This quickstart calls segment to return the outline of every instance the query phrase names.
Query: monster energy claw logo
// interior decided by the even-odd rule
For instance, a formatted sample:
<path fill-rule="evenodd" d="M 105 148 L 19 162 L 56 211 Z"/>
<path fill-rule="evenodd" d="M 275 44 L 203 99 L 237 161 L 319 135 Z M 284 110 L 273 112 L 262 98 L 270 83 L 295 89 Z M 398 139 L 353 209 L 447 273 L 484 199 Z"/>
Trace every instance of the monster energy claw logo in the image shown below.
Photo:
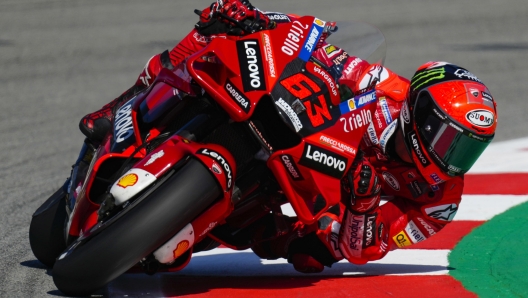
<path fill-rule="evenodd" d="M 441 79 L 445 77 L 445 69 L 443 66 L 442 68 L 438 68 L 426 70 L 421 72 L 417 74 L 412 78 L 411 87 L 415 90 L 419 88 L 421 86 L 430 82 L 431 81 Z"/>

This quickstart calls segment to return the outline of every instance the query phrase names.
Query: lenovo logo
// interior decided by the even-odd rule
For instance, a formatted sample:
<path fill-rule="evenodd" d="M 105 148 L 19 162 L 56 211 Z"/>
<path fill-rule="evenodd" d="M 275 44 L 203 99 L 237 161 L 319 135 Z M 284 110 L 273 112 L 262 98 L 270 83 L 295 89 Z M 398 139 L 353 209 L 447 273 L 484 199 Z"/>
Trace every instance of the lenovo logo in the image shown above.
<path fill-rule="evenodd" d="M 239 60 L 239 64 L 241 72 L 244 89 L 245 92 L 260 90 L 266 90 L 265 80 L 264 79 L 262 57 L 259 44 L 257 40 L 243 40 L 241 41 L 237 41 L 237 48 Z"/>
<path fill-rule="evenodd" d="M 299 162 L 300 164 L 331 176 L 337 178 L 341 178 L 345 171 L 349 159 L 334 153 L 328 150 L 309 144 L 305 144 L 303 156 Z"/>

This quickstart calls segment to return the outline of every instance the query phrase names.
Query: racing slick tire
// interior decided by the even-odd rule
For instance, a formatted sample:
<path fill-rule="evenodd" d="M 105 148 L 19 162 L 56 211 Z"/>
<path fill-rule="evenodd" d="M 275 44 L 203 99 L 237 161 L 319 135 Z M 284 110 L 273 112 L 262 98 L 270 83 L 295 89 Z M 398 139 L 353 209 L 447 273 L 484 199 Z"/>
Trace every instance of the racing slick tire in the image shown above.
<path fill-rule="evenodd" d="M 103 287 L 108 283 L 125 272 L 167 241 L 201 213 L 222 195 L 222 190 L 210 171 L 196 159 L 188 159 L 187 163 L 165 180 L 157 185 L 152 186 L 153 190 L 139 195 L 138 199 L 102 224 L 97 228 L 93 228 L 75 241 L 68 248 L 56 261 L 52 273 L 54 282 L 58 289 L 66 295 L 77 296 L 87 295 Z"/>
<path fill-rule="evenodd" d="M 35 212 L 32 217 L 29 229 L 29 240 L 32 251 L 36 258 L 42 263 L 49 268 L 53 267 L 56 259 L 66 248 L 65 229 L 65 224 L 68 216 L 66 209 L 66 194 L 61 187 L 40 206 Z"/>

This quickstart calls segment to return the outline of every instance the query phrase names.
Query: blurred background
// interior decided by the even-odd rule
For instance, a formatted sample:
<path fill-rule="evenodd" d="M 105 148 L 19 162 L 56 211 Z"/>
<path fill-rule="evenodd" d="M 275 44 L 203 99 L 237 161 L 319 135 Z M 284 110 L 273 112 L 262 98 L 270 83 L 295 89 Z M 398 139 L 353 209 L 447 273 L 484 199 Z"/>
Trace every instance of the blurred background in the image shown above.
<path fill-rule="evenodd" d="M 150 57 L 172 47 L 191 29 L 198 18 L 192 11 L 208 6 L 210 1 L 168 0 L 149 1 L 129 0 L 0 0 L 0 251 L 1 257 L 0 293 L 17 293 L 21 296 L 40 296 L 55 292 L 51 278 L 34 258 L 28 244 L 27 233 L 31 215 L 41 202 L 64 182 L 84 139 L 78 128 L 78 122 L 82 116 L 101 107 L 130 87 Z M 361 20 L 376 26 L 385 34 L 388 47 L 385 65 L 404 77 L 410 78 L 418 66 L 430 60 L 448 61 L 469 69 L 487 85 L 498 104 L 499 112 L 498 128 L 494 142 L 528 136 L 528 105 L 525 99 L 528 93 L 528 3 L 524 0 L 493 1 L 489 0 L 395 0 L 391 1 L 309 0 L 254 0 L 252 4 L 264 10 L 317 16 L 324 20 Z"/>

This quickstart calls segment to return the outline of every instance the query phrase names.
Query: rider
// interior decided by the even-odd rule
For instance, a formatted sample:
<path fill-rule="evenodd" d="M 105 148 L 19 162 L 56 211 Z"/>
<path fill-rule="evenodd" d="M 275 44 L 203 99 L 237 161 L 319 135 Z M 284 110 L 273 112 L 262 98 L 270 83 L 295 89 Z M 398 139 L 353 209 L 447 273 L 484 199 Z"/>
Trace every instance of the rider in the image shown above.
<path fill-rule="evenodd" d="M 378 99 L 376 111 L 360 146 L 363 156 L 357 159 L 349 173 L 342 181 L 342 192 L 348 195 L 340 203 L 321 216 L 316 224 L 310 226 L 296 225 L 292 232 L 278 239 L 257 244 L 253 249 L 259 257 L 271 259 L 285 257 L 300 272 L 319 272 L 343 258 L 355 264 L 361 264 L 384 257 L 388 251 L 418 243 L 434 235 L 453 219 L 461 200 L 463 185 L 463 177 L 493 138 L 497 120 L 496 104 L 486 86 L 475 76 L 465 69 L 445 62 L 430 62 L 420 66 L 410 82 L 381 65 L 371 65 L 362 59 L 352 56 L 334 45 L 319 43 L 312 56 L 329 68 L 331 74 L 342 88 L 355 95 L 374 89 Z M 245 34 L 241 29 L 234 29 L 214 17 L 216 12 L 224 13 L 238 21 L 249 19 L 260 23 L 262 28 L 270 29 L 292 21 L 297 16 L 263 12 L 240 0 L 225 0 L 214 3 L 203 11 L 196 27 L 173 49 L 154 56 L 150 59 L 133 87 L 98 111 L 87 115 L 80 121 L 80 130 L 93 142 L 99 142 L 110 128 L 115 109 L 123 102 L 150 85 L 162 68 L 184 67 L 183 61 L 192 54 L 206 46 L 208 42 L 225 34 Z M 381 194 L 392 199 L 380 206 Z M 348 120 L 344 117 L 339 120 L 346 132 Z M 182 78 L 187 78 L 184 68 Z"/>

